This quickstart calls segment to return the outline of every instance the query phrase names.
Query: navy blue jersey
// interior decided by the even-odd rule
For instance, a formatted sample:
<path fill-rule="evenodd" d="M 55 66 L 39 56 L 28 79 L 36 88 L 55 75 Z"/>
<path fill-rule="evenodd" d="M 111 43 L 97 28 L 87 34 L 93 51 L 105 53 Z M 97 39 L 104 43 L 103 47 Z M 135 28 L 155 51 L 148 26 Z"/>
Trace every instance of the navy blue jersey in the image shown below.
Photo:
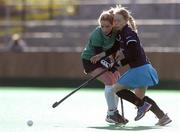
<path fill-rule="evenodd" d="M 116 39 L 116 41 L 112 48 L 107 51 L 106 50 L 106 55 L 112 54 L 113 53 L 120 49 L 122 50 L 125 57 L 125 58 L 121 60 L 122 65 L 124 65 L 129 64 L 131 68 L 140 66 L 146 64 L 150 63 L 149 62 L 142 46 L 140 43 L 139 37 L 138 37 L 136 32 L 134 32 L 127 24 L 122 30 L 118 32 Z"/>

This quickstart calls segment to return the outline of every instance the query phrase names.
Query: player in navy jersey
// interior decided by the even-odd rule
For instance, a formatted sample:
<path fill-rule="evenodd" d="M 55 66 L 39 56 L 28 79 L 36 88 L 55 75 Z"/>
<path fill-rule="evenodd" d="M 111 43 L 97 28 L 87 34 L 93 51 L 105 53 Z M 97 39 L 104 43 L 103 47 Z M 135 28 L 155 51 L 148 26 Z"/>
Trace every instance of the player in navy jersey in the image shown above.
<path fill-rule="evenodd" d="M 129 65 L 129 70 L 121 76 L 113 87 L 115 91 L 116 94 L 120 97 L 127 100 L 132 103 L 136 105 L 138 108 L 137 116 L 135 118 L 136 121 L 142 118 L 147 110 L 148 110 L 148 108 L 157 116 L 159 120 L 155 125 L 159 125 L 163 126 L 171 122 L 172 120 L 167 116 L 169 115 L 165 114 L 151 98 L 147 96 L 145 96 L 145 92 L 148 87 L 151 86 L 158 84 L 158 76 L 156 71 L 153 67 L 145 54 L 144 50 L 140 42 L 139 38 L 137 34 L 137 30 L 135 22 L 133 17 L 131 16 L 129 11 L 122 7 L 118 6 L 115 8 L 113 8 L 114 12 L 114 22 L 115 26 L 118 31 L 115 44 L 114 44 L 112 48 L 109 49 L 105 52 L 101 52 L 101 53 L 97 55 L 92 57 L 91 60 L 92 63 L 96 63 L 98 61 L 103 57 L 107 56 L 115 52 L 119 53 L 115 56 L 118 61 L 118 65 L 121 67 L 122 66 Z M 129 89 L 134 90 L 136 95 L 147 103 L 146 104 L 145 106 L 137 106 L 137 102 L 133 98 L 133 96 L 126 96 L 130 93 Z M 144 112 L 143 114 L 141 113 Z"/>

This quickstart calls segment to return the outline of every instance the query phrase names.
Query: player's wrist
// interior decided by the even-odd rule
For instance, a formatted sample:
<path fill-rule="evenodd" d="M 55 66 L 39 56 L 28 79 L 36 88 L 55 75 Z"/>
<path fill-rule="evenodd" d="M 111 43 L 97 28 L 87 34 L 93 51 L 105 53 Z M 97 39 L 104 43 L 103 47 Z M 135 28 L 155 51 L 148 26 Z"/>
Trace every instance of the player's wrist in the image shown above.
<path fill-rule="evenodd" d="M 122 67 L 122 64 L 120 59 L 118 62 L 117 60 L 118 67 Z"/>
<path fill-rule="evenodd" d="M 102 58 L 106 56 L 105 52 L 101 52 L 99 55 L 100 58 Z"/>

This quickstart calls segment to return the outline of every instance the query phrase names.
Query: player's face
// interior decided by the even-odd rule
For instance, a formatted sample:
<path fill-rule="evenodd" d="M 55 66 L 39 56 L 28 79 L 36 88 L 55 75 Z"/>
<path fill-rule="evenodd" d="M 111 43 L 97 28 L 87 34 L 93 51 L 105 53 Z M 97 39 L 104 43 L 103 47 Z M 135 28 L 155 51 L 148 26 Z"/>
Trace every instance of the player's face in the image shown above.
<path fill-rule="evenodd" d="M 104 34 L 107 35 L 112 31 L 113 26 L 109 21 L 105 21 L 103 20 L 99 23 L 101 23 L 101 28 Z"/>
<path fill-rule="evenodd" d="M 122 29 L 126 24 L 127 23 L 122 15 L 118 14 L 115 14 L 114 17 L 114 25 L 116 29 Z"/>

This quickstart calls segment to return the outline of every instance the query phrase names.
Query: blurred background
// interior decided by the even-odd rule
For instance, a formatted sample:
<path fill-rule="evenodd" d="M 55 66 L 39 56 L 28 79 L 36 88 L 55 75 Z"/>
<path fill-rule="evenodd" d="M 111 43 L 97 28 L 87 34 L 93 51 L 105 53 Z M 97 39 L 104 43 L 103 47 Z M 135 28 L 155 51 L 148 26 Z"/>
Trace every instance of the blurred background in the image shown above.
<path fill-rule="evenodd" d="M 180 88 L 180 12 L 180 0 L 42 0 L 0 0 L 0 80 L 0 86 L 41 86 L 45 87 L 54 86 L 58 87 L 63 86 L 74 87 L 81 83 L 88 78 L 84 75 L 80 55 L 82 50 L 85 45 L 92 30 L 98 25 L 97 20 L 102 11 L 118 4 L 127 7 L 132 13 L 137 22 L 140 38 L 145 50 L 153 65 L 157 70 L 161 81 L 157 87 L 161 89 L 176 89 Z M 88 86 L 91 87 L 100 87 L 103 85 L 99 82 L 95 81 Z M 122 71 L 123 73 L 126 69 L 125 67 Z"/>

